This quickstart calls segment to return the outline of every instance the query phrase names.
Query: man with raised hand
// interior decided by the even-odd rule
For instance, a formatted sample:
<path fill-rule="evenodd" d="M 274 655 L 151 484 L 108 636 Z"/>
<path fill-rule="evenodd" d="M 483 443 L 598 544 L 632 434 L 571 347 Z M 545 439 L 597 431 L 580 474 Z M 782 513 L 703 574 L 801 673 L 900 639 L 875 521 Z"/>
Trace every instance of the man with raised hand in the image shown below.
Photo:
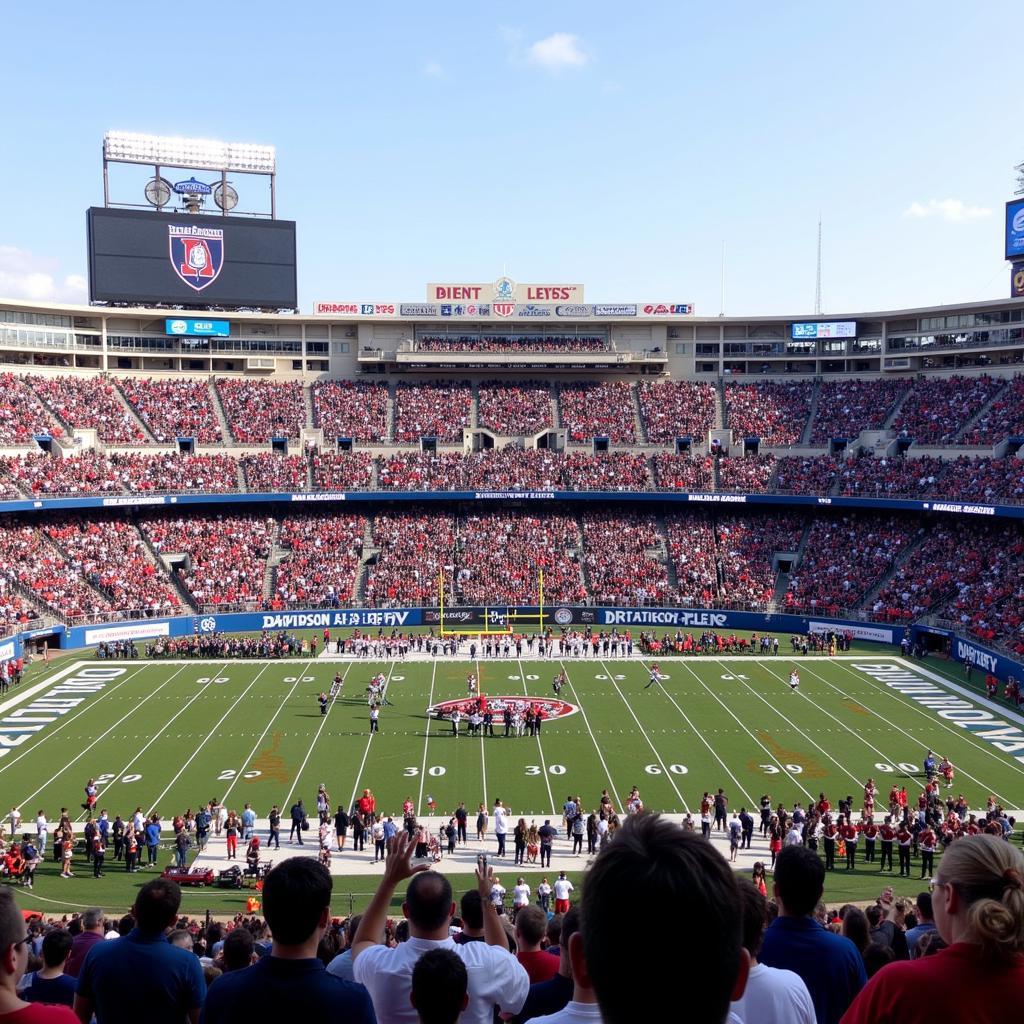
<path fill-rule="evenodd" d="M 455 951 L 465 963 L 469 977 L 469 1005 L 460 1018 L 466 1024 L 491 1024 L 495 1004 L 503 1013 L 514 1014 L 521 1009 L 529 990 L 529 975 L 509 951 L 508 937 L 489 898 L 493 877 L 490 867 L 477 866 L 476 874 L 484 918 L 484 941 L 457 945 L 448 933 L 456 909 L 449 880 L 422 863 L 412 864 L 415 838 L 402 834 L 391 840 L 384 875 L 353 939 L 354 979 L 368 988 L 378 1020 L 394 1024 L 417 1024 L 417 1015 L 410 1002 L 413 968 L 421 956 L 430 949 L 443 948 Z M 409 923 L 410 938 L 393 949 L 382 944 L 387 914 L 395 890 L 406 878 L 411 880 L 401 909 Z"/>

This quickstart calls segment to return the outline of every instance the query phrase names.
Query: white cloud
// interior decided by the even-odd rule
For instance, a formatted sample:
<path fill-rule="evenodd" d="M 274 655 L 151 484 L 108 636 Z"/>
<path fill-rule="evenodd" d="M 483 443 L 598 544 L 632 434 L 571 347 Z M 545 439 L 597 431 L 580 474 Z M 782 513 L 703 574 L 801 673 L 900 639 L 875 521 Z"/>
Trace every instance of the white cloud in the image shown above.
<path fill-rule="evenodd" d="M 85 302 L 87 298 L 87 283 L 84 275 L 72 273 L 60 276 L 56 261 L 41 258 L 28 251 L 9 246 L 0 246 L 0 297 L 12 299 L 21 299 L 43 302 L 47 301 L 77 303 Z"/>
<path fill-rule="evenodd" d="M 438 61 L 430 60 L 425 63 L 423 67 L 423 73 L 426 77 L 435 78 L 440 78 L 444 77 L 444 68 Z"/>
<path fill-rule="evenodd" d="M 904 212 L 904 216 L 918 219 L 937 218 L 950 223 L 964 223 L 987 218 L 991 216 L 993 212 L 991 208 L 969 204 L 957 199 L 948 198 L 941 200 L 930 199 L 927 203 L 913 202 Z"/>
<path fill-rule="evenodd" d="M 530 45 L 527 56 L 529 62 L 551 71 L 558 71 L 568 68 L 580 68 L 588 62 L 589 56 L 581 47 L 579 37 L 573 34 L 559 32 L 539 40 Z"/>

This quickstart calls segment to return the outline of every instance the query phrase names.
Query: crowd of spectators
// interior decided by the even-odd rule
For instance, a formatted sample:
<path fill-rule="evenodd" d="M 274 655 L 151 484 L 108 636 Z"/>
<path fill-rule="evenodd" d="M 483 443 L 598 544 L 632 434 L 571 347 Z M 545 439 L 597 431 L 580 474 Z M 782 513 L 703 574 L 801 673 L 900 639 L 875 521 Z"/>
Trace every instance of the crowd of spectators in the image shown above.
<path fill-rule="evenodd" d="M 570 443 L 588 443 L 595 437 L 607 437 L 612 444 L 632 444 L 636 442 L 635 418 L 632 385 L 624 381 L 606 381 L 561 384 L 558 393 L 561 424 L 567 429 Z"/>
<path fill-rule="evenodd" d="M 317 451 L 312 454 L 313 489 L 318 491 L 347 490 L 365 490 L 370 488 L 372 483 L 373 459 L 367 452 L 323 452 Z"/>
<path fill-rule="evenodd" d="M 652 483 L 649 465 L 646 456 L 621 452 L 611 452 L 606 454 L 595 454 L 569 453 L 564 458 L 562 473 L 563 488 L 567 490 L 593 490 L 616 491 L 647 490 L 651 488 Z"/>
<path fill-rule="evenodd" d="M 133 376 L 124 376 L 117 379 L 117 386 L 155 440 L 161 443 L 174 442 L 177 437 L 193 437 L 199 445 L 222 443 L 222 431 L 214 409 L 209 380 L 177 377 L 154 378 Z"/>
<path fill-rule="evenodd" d="M 361 516 L 326 513 L 311 513 L 306 515 L 286 517 L 281 524 L 277 544 L 289 553 L 276 569 L 274 584 L 274 607 L 294 605 L 333 606 L 350 604 L 354 597 L 363 545 L 365 521 Z"/>
<path fill-rule="evenodd" d="M 775 470 L 776 460 L 774 455 L 769 453 L 740 457 L 724 457 L 717 460 L 720 490 L 750 493 L 760 493 L 768 490 Z"/>
<path fill-rule="evenodd" d="M 548 384 L 537 381 L 510 382 L 488 381 L 480 383 L 478 391 L 478 424 L 502 436 L 532 435 L 552 425 L 551 397 Z"/>
<path fill-rule="evenodd" d="M 0 570 L 0 636 L 8 636 L 13 632 L 31 627 L 31 622 L 39 617 L 39 612 L 36 606 L 14 588 L 12 576 Z"/>
<path fill-rule="evenodd" d="M 562 514 L 547 514 L 541 517 L 524 513 L 500 512 L 466 516 L 457 523 L 457 564 L 454 593 L 466 604 L 487 604 L 495 602 L 514 604 L 536 604 L 539 596 L 539 573 L 542 568 L 545 601 L 572 603 L 586 598 L 577 557 L 581 542 L 578 525 L 574 516 Z"/>
<path fill-rule="evenodd" d="M 715 426 L 716 416 L 717 391 L 713 384 L 703 382 L 681 381 L 639 382 L 637 389 L 641 417 L 648 441 L 653 444 L 674 444 L 676 437 L 690 436 L 695 444 L 705 443 L 710 429 Z"/>
<path fill-rule="evenodd" d="M 725 402 L 727 414 L 727 424 L 736 438 L 758 437 L 764 446 L 791 446 L 799 443 L 810 413 L 814 381 L 761 381 L 756 383 L 726 383 Z"/>
<path fill-rule="evenodd" d="M 279 382 L 221 377 L 216 380 L 217 394 L 234 441 L 246 444 L 265 444 L 275 437 L 299 438 L 301 429 L 308 425 L 303 385 L 296 381 Z"/>
<path fill-rule="evenodd" d="M 777 462 L 777 471 L 773 490 L 786 493 L 817 495 L 830 495 L 839 471 L 837 459 L 828 456 L 794 457 L 788 456 L 780 458 Z"/>
<path fill-rule="evenodd" d="M 31 445 L 34 435 L 62 436 L 63 430 L 46 411 L 36 394 L 21 377 L 9 372 L 0 373 L 0 445 Z"/>
<path fill-rule="evenodd" d="M 66 558 L 69 566 L 92 586 L 106 595 L 115 609 L 147 616 L 180 614 L 181 602 L 175 589 L 163 570 L 150 555 L 136 525 L 119 518 L 90 518 L 76 516 L 68 520 L 54 520 L 44 527 L 45 532 Z"/>
<path fill-rule="evenodd" d="M 418 350 L 428 352 L 599 352 L 607 350 L 606 339 L 600 336 L 571 336 L 557 335 L 541 337 L 477 336 L 421 336 L 416 343 Z"/>
<path fill-rule="evenodd" d="M 931 495 L 947 466 L 942 459 L 931 456 L 922 456 L 913 458 L 884 456 L 879 458 L 848 458 L 839 470 L 839 494 L 863 497 L 909 497 Z"/>
<path fill-rule="evenodd" d="M 693 607 L 706 607 L 716 605 L 719 592 L 718 565 L 715 534 L 710 516 L 702 514 L 692 515 L 674 514 L 665 517 L 665 523 L 668 551 L 676 574 L 679 599 L 682 604 Z"/>
<path fill-rule="evenodd" d="M 416 510 L 378 514 L 372 522 L 372 540 L 377 552 L 369 564 L 365 588 L 365 600 L 370 607 L 434 604 L 438 598 L 440 573 L 444 572 L 446 594 L 451 594 L 455 547 L 455 518 L 447 514 Z"/>
<path fill-rule="evenodd" d="M 400 444 L 418 443 L 422 437 L 436 437 L 440 443 L 453 443 L 462 441 L 462 429 L 471 426 L 472 392 L 469 382 L 435 382 L 415 383 L 400 381 L 396 386 L 394 440 Z"/>
<path fill-rule="evenodd" d="M 866 593 L 886 575 L 903 552 L 917 536 L 919 529 L 913 521 L 894 516 L 873 515 L 863 516 L 845 515 L 815 519 L 811 526 L 803 554 L 790 579 L 785 599 L 787 606 L 812 609 L 819 614 L 834 614 L 859 606 Z"/>
<path fill-rule="evenodd" d="M 949 497 L 982 502 L 1008 501 L 1014 503 L 1024 502 L 1024 460 L 1014 457 L 999 459 L 987 457 L 975 457 L 961 456 L 947 462 L 942 477 L 936 487 L 936 493 Z"/>
<path fill-rule="evenodd" d="M 659 453 L 653 456 L 654 473 L 656 486 L 661 489 L 684 491 L 711 491 L 715 489 L 714 472 L 712 458 L 705 456 Z"/>
<path fill-rule="evenodd" d="M 923 378 L 916 382 L 900 409 L 892 425 L 899 435 L 912 438 L 919 444 L 947 445 L 952 443 L 961 429 L 996 395 L 1003 385 L 1003 381 L 986 375 L 968 377 L 959 375 Z"/>
<path fill-rule="evenodd" d="M 1017 374 L 1010 381 L 1005 392 L 995 399 L 970 429 L 966 431 L 960 439 L 960 443 L 965 446 L 977 446 L 995 444 L 1009 437 L 1024 437 L 1024 376 Z"/>
<path fill-rule="evenodd" d="M 317 381 L 312 388 L 314 424 L 323 429 L 325 442 L 330 444 L 343 437 L 369 443 L 381 443 L 386 441 L 389 395 L 386 383 L 343 380 L 335 381 Z"/>
<path fill-rule="evenodd" d="M 247 489 L 251 492 L 291 492 L 307 490 L 308 485 L 308 476 L 309 462 L 303 455 L 285 455 L 274 452 L 261 452 L 244 454 L 238 462 L 244 470 Z"/>
<path fill-rule="evenodd" d="M 598 603 L 621 604 L 657 604 L 668 601 L 672 594 L 665 560 L 652 556 L 664 551 L 664 545 L 654 515 L 626 512 L 595 512 L 583 512 L 581 516 L 586 574 L 592 598 Z"/>
<path fill-rule="evenodd" d="M 46 376 L 32 375 L 24 378 L 48 409 L 71 430 L 78 428 L 95 429 L 100 440 L 109 444 L 142 445 L 146 440 L 133 416 L 121 399 L 113 382 L 105 376 Z"/>
<path fill-rule="evenodd" d="M 821 384 L 809 442 L 814 445 L 827 445 L 832 438 L 856 439 L 861 431 L 880 429 L 893 408 L 909 389 L 909 385 L 905 380 L 884 378 L 875 380 L 848 380 L 826 381 Z"/>
<path fill-rule="evenodd" d="M 32 604 L 46 605 L 59 615 L 69 616 L 90 615 L 112 611 L 112 604 L 106 596 L 86 582 L 85 578 L 78 574 L 59 550 L 32 524 L 0 520 L 0 572 L 11 585 L 16 584 L 28 589 L 33 595 Z"/>
<path fill-rule="evenodd" d="M 457 490 L 463 487 L 465 479 L 465 456 L 460 453 L 444 452 L 433 453 L 414 451 L 388 456 L 381 459 L 378 471 L 378 485 L 380 490 L 403 490 L 407 491 L 426 490 Z M 522 468 L 522 462 L 512 454 L 513 450 L 507 448 L 493 454 L 493 460 L 499 472 L 504 468 Z"/>
<path fill-rule="evenodd" d="M 779 513 L 768 516 L 726 516 L 717 518 L 715 526 L 720 594 L 724 602 L 763 609 L 772 600 L 776 581 L 776 573 L 773 562 L 775 553 L 792 553 L 798 550 L 804 527 L 803 517 L 792 514 Z"/>
<path fill-rule="evenodd" d="M 176 575 L 198 606 L 262 601 L 267 560 L 273 543 L 274 521 L 255 515 L 220 515 L 202 514 L 174 517 L 149 513 L 140 519 L 141 531 L 156 552 L 161 555 L 182 554 L 189 556 L 190 568 L 176 568 Z"/>

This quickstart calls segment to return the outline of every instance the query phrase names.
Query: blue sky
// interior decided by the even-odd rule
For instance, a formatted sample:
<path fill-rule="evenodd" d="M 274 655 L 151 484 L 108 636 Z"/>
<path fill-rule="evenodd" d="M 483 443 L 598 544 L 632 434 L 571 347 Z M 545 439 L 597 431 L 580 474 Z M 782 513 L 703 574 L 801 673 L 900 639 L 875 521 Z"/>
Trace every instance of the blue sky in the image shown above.
<path fill-rule="evenodd" d="M 1007 296 L 1009 271 L 1002 259 L 1002 208 L 1015 186 L 1013 166 L 1024 160 L 1019 103 L 1019 6 L 1008 2 L 827 4 L 531 2 L 351 5 L 253 2 L 155 8 L 120 2 L 47 5 L 17 4 L 5 13 L 5 155 L 0 175 L 6 206 L 0 228 L 0 295 L 81 302 L 85 297 L 85 209 L 102 203 L 101 139 L 108 128 L 266 143 L 277 146 L 279 215 L 297 220 L 300 306 L 308 312 L 314 300 L 417 300 L 427 281 L 492 281 L 505 271 L 516 280 L 583 282 L 589 299 L 693 302 L 699 315 L 720 310 L 721 250 L 726 245 L 726 313 L 803 314 L 813 310 L 817 219 L 824 220 L 823 310 L 833 314 Z"/>

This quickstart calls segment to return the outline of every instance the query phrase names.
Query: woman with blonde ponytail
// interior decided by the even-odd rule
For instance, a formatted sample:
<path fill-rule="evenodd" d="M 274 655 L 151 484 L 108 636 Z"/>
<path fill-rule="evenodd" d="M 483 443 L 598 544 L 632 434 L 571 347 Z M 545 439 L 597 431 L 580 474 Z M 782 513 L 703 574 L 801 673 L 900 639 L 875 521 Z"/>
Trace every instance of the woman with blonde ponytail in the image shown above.
<path fill-rule="evenodd" d="M 1004 1024 L 1024 1000 L 1024 856 L 1003 839 L 989 835 L 978 835 L 954 841 L 942 856 L 932 883 L 934 920 L 939 933 L 948 946 L 934 955 L 884 966 L 856 998 L 842 1019 L 840 1024 L 935 1024 Z"/>

